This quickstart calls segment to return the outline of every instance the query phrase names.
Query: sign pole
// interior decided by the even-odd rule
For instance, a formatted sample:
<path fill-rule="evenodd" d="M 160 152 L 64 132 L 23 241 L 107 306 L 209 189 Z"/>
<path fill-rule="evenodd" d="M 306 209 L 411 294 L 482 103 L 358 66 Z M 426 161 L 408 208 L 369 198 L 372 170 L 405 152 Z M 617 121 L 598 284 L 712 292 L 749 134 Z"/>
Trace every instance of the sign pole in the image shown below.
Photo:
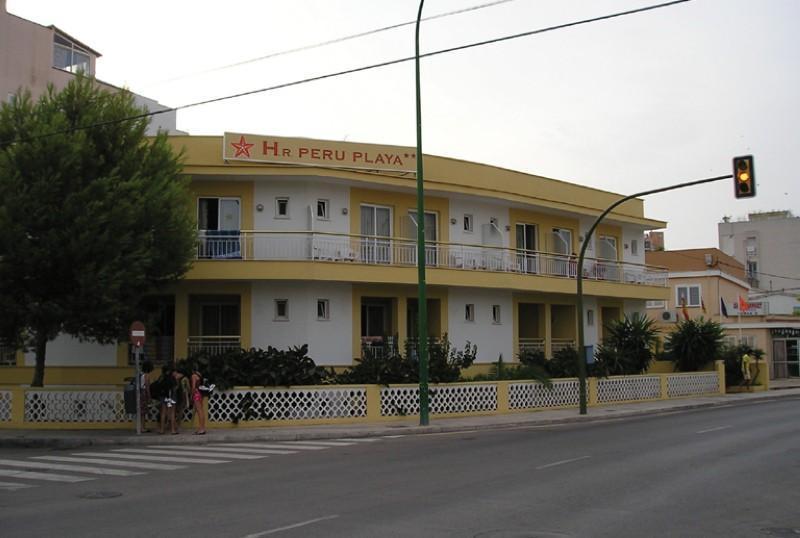
<path fill-rule="evenodd" d="M 141 346 L 136 345 L 134 352 L 135 356 L 135 365 L 136 375 L 135 379 L 136 387 L 136 432 L 138 436 L 142 433 L 142 425 L 141 404 L 141 379 L 140 360 Z"/>

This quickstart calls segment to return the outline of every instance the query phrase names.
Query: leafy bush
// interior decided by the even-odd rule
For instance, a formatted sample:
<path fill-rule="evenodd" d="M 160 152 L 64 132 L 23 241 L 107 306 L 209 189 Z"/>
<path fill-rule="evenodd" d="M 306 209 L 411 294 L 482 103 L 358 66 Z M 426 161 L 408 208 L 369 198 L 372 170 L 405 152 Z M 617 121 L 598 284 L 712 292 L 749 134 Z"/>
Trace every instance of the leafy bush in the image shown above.
<path fill-rule="evenodd" d="M 496 362 L 493 363 L 488 374 L 479 374 L 464 381 L 486 381 L 509 380 L 536 380 L 548 387 L 552 386 L 550 377 L 544 365 L 540 364 L 537 359 L 531 360 L 526 360 L 526 363 L 516 365 L 514 364 L 507 364 L 502 360 L 502 353 Z M 542 360 L 545 361 L 544 356 L 542 353 Z"/>
<path fill-rule="evenodd" d="M 608 326 L 609 336 L 599 345 L 595 356 L 597 363 L 597 368 L 603 371 L 605 375 L 637 375 L 646 371 L 654 357 L 653 350 L 656 344 L 658 331 L 654 325 L 654 320 L 640 315 L 637 311 L 630 318 L 626 315 L 623 320 L 615 320 Z"/>
<path fill-rule="evenodd" d="M 675 365 L 676 371 L 697 371 L 718 357 L 722 348 L 724 332 L 720 324 L 712 320 L 702 318 L 680 321 L 675 330 L 666 337 L 665 348 Z"/>
<path fill-rule="evenodd" d="M 197 353 L 178 362 L 177 368 L 188 373 L 195 368 L 216 385 L 218 389 L 223 390 L 236 386 L 278 386 L 315 385 L 323 383 L 330 377 L 330 372 L 317 364 L 307 355 L 308 345 L 292 347 L 287 350 L 279 350 L 270 346 L 266 350 L 252 348 L 248 350 L 233 350 L 220 354 Z"/>
<path fill-rule="evenodd" d="M 759 362 L 764 358 L 764 351 L 744 344 L 733 346 L 724 346 L 720 358 L 724 361 L 725 369 L 725 378 L 726 386 L 737 386 L 746 384 L 742 370 L 742 356 L 746 353 L 750 355 L 754 360 L 756 368 L 756 373 L 753 377 L 753 381 L 758 377 L 759 367 Z"/>
<path fill-rule="evenodd" d="M 371 347 L 365 347 L 362 351 L 362 357 L 356 360 L 356 364 L 335 377 L 335 382 L 341 384 L 385 384 L 419 383 L 419 361 L 413 342 L 406 341 L 405 354 L 401 354 L 395 345 L 386 344 L 377 350 Z M 440 341 L 430 342 L 428 348 L 428 370 L 430 383 L 445 383 L 459 381 L 461 370 L 471 366 L 476 357 L 478 347 L 467 342 L 463 351 L 454 348 L 445 335 Z M 385 338 L 384 342 L 390 340 Z"/>

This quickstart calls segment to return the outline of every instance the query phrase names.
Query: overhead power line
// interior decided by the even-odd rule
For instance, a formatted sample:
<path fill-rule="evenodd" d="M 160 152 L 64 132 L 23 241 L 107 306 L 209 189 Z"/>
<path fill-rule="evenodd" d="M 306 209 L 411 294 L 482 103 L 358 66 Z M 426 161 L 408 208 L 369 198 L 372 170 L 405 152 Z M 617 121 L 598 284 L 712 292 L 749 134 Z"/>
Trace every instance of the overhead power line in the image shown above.
<path fill-rule="evenodd" d="M 417 20 L 412 20 L 369 30 L 320 42 L 271 53 L 241 61 L 174 77 L 161 81 L 144 85 L 146 88 L 196 76 L 212 73 L 266 60 L 295 53 L 307 51 L 365 37 L 415 24 Z M 439 19 L 496 6 L 497 5 L 511 2 L 516 0 L 497 0 L 495 1 L 421 18 L 422 22 Z"/>
<path fill-rule="evenodd" d="M 144 118 L 243 97 L 328 79 L 394 65 L 414 60 L 415 56 L 406 57 L 307 78 L 229 95 L 196 102 L 156 111 L 148 112 L 115 120 L 111 120 L 35 136 L 17 142 L 24 142 L 105 126 Z M 581 20 L 477 42 L 420 54 L 419 58 L 426 58 L 448 53 L 489 45 L 573 27 L 646 12 L 690 2 L 691 0 L 675 0 L 673 1 Z M 13 140 L 2 141 L 2 146 L 13 142 Z"/>

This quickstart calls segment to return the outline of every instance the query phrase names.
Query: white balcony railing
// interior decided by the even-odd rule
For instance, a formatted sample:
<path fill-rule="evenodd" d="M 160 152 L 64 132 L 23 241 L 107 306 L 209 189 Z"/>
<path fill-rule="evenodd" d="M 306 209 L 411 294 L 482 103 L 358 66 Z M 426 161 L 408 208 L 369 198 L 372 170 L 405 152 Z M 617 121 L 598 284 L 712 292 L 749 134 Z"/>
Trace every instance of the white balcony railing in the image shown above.
<path fill-rule="evenodd" d="M 545 352 L 545 338 L 519 338 L 519 353 L 522 354 L 526 352 Z"/>
<path fill-rule="evenodd" d="M 213 231 L 202 231 L 198 233 L 197 259 L 233 260 L 318 261 L 399 266 L 417 266 L 417 248 L 415 240 L 315 232 Z M 425 249 L 426 264 L 430 267 L 452 269 L 526 274 L 575 279 L 577 272 L 577 261 L 575 256 L 488 246 L 433 242 L 428 242 Z M 668 271 L 663 268 L 617 261 L 587 258 L 584 262 L 583 279 L 663 287 L 667 286 Z"/>
<path fill-rule="evenodd" d="M 188 336 L 188 352 L 190 355 L 201 351 L 212 355 L 221 354 L 231 350 L 237 350 L 241 348 L 241 336 L 225 335 L 227 336 Z"/>

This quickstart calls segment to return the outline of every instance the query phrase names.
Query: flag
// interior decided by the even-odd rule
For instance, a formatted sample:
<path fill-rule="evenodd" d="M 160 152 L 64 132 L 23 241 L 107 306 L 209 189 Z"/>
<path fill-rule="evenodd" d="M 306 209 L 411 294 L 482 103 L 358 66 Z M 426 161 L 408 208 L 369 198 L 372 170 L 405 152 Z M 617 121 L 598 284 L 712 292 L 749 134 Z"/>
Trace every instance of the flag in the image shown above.
<path fill-rule="evenodd" d="M 681 299 L 681 310 L 683 314 L 685 320 L 687 321 L 690 319 L 685 299 Z"/>
<path fill-rule="evenodd" d="M 701 305 L 702 311 L 705 315 L 707 313 L 705 303 L 704 305 L 704 301 L 701 297 Z"/>
<path fill-rule="evenodd" d="M 741 297 L 743 296 L 738 296 L 738 300 L 739 312 L 741 313 L 745 312 L 750 309 L 749 308 L 749 304 Z"/>
<path fill-rule="evenodd" d="M 721 314 L 726 317 L 728 317 L 728 314 L 726 306 L 723 299 L 721 298 L 720 297 Z"/>

